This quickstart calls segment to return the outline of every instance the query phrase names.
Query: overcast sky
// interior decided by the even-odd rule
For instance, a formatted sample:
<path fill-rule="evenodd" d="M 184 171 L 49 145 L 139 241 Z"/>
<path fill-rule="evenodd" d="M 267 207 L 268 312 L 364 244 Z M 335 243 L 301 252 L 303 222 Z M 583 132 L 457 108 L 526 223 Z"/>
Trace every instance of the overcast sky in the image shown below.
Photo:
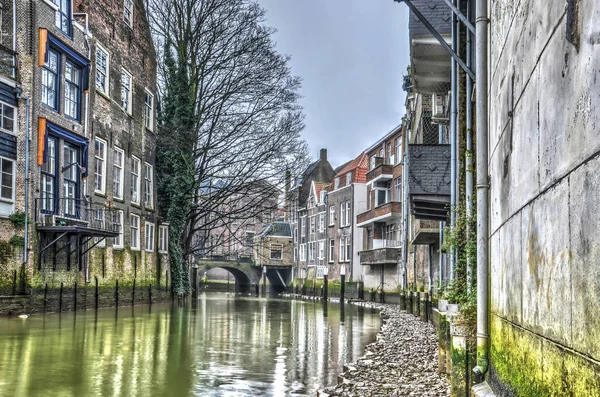
<path fill-rule="evenodd" d="M 402 90 L 402 78 L 409 61 L 409 54 L 407 34 L 408 24 L 408 13 L 406 5 L 390 0 L 258 0 L 267 11 L 267 24 L 278 30 L 275 39 L 279 51 L 292 57 L 291 64 L 292 72 L 303 79 L 302 100 L 306 115 L 306 127 L 302 134 L 309 144 L 313 158 L 317 158 L 320 147 L 327 147 L 329 160 L 334 168 L 352 159 L 400 123 L 404 110 L 405 94 Z"/>

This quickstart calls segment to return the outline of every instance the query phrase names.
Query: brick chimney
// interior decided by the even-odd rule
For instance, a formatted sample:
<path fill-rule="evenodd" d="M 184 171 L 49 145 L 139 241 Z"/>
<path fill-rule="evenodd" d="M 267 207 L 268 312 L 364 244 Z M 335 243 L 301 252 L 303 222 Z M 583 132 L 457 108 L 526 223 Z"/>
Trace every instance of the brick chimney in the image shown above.
<path fill-rule="evenodd" d="M 326 148 L 322 148 L 321 150 L 320 148 L 320 161 L 324 161 L 323 162 L 327 161 L 327 150 Z"/>

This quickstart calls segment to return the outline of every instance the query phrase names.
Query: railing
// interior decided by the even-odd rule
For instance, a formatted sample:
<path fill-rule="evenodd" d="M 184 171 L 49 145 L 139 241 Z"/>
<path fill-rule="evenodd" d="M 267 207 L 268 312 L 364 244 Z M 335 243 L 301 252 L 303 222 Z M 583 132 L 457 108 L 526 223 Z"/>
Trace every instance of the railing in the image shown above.
<path fill-rule="evenodd" d="M 394 166 L 390 164 L 386 164 L 380 163 L 382 164 L 379 164 L 374 168 L 368 172 L 367 171 L 366 178 L 367 182 L 368 182 L 374 179 L 383 175 L 393 175 L 393 168 Z M 389 176 L 384 179 L 389 180 L 390 178 Z"/>
<path fill-rule="evenodd" d="M 374 249 L 359 252 L 360 264 L 363 265 L 388 264 L 393 264 L 397 262 L 401 253 L 401 248 L 380 248 Z"/>
<path fill-rule="evenodd" d="M 115 209 L 108 208 L 102 204 L 92 203 L 84 199 L 66 198 L 56 198 L 48 195 L 45 197 L 35 199 L 35 221 L 38 226 L 83 226 L 98 230 L 109 231 L 117 231 L 123 227 L 123 216 L 121 215 L 115 220 L 121 224 L 116 223 L 113 215 L 117 214 Z"/>
<path fill-rule="evenodd" d="M 16 78 L 16 52 L 0 44 L 0 74 L 10 77 L 14 79 Z"/>
<path fill-rule="evenodd" d="M 391 217 L 401 216 L 402 212 L 402 202 L 391 201 L 366 211 L 357 215 L 357 223 L 360 224 L 367 222 L 373 219 L 378 218 L 385 215 L 391 214 Z"/>

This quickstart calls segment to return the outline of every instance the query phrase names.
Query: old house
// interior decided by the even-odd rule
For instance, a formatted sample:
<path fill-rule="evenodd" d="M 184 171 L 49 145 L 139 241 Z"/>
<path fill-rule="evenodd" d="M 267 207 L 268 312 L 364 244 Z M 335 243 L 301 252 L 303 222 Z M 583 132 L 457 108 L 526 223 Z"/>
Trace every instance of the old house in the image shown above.
<path fill-rule="evenodd" d="M 366 175 L 368 167 L 368 157 L 364 152 L 337 170 L 333 183 L 329 185 L 326 198 L 327 206 L 327 232 L 326 251 L 329 279 L 338 279 L 343 266 L 347 281 L 361 281 L 362 273 L 358 255 L 359 247 L 362 248 L 363 240 L 363 229 L 356 226 L 356 216 L 366 210 Z"/>

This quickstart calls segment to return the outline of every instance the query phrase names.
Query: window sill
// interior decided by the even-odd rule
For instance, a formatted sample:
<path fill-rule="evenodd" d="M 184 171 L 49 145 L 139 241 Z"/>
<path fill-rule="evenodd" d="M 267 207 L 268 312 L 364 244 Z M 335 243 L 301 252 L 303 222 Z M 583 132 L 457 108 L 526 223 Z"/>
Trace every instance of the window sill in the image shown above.
<path fill-rule="evenodd" d="M 147 126 L 143 127 L 145 128 L 145 131 L 150 133 L 154 134 L 154 132 L 153 128 L 148 128 Z"/>
<path fill-rule="evenodd" d="M 140 248 L 136 248 L 132 247 L 130 248 L 132 251 L 139 252 L 142 250 Z"/>
<path fill-rule="evenodd" d="M 110 102 L 112 102 L 112 100 L 109 96 L 109 94 L 101 90 L 97 87 L 96 88 L 96 93 L 101 97 Z"/>
<path fill-rule="evenodd" d="M 152 250 L 145 250 L 147 249 L 143 250 L 148 253 L 153 253 L 156 251 Z"/>
<path fill-rule="evenodd" d="M 138 203 L 134 202 L 130 202 L 131 206 L 138 209 L 141 209 L 141 205 Z"/>
<path fill-rule="evenodd" d="M 124 246 L 113 246 L 113 248 L 112 246 L 113 250 L 117 250 L 122 251 L 124 248 Z"/>
<path fill-rule="evenodd" d="M 147 206 L 143 207 L 148 211 L 154 212 L 154 209 L 151 207 L 145 207 Z"/>
<path fill-rule="evenodd" d="M 118 203 L 123 203 L 126 202 L 122 199 L 124 198 L 115 197 L 113 195 L 113 201 L 120 202 Z"/>
<path fill-rule="evenodd" d="M 95 196 L 104 198 L 108 198 L 107 197 L 105 193 L 105 192 L 100 191 L 96 191 L 94 192 Z"/>

